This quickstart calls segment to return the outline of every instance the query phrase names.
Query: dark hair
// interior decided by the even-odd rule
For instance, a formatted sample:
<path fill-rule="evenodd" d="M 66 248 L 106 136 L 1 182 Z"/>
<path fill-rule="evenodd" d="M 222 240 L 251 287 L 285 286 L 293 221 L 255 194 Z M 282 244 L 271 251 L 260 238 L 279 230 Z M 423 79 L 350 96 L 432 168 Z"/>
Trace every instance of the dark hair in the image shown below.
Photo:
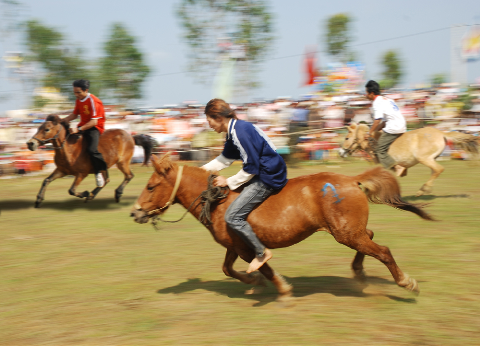
<path fill-rule="evenodd" d="M 237 117 L 235 111 L 230 108 L 229 104 L 224 101 L 225 100 L 215 98 L 215 99 L 210 100 L 207 104 L 205 108 L 205 114 L 209 117 L 213 118 L 214 119 L 218 119 L 218 117 L 221 117 L 231 119 L 237 119 Z"/>
<path fill-rule="evenodd" d="M 368 93 L 374 93 L 374 95 L 380 95 L 380 88 L 379 84 L 375 81 L 374 80 L 370 80 L 365 86 L 367 90 Z"/>
<path fill-rule="evenodd" d="M 73 83 L 73 87 L 78 87 L 80 88 L 84 91 L 88 90 L 90 88 L 90 84 L 89 80 L 81 79 L 77 80 L 76 79 Z"/>

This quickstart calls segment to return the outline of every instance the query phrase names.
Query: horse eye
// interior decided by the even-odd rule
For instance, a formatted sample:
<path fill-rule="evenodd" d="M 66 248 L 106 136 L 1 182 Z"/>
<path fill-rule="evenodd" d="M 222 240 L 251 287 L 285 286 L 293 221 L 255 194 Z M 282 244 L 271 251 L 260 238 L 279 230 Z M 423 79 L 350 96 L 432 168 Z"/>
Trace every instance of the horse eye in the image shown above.
<path fill-rule="evenodd" d="M 348 136 L 345 140 L 349 140 Z"/>
<path fill-rule="evenodd" d="M 45 132 L 49 132 L 51 130 L 49 129 L 45 129 Z"/>
<path fill-rule="evenodd" d="M 155 187 L 156 186 L 147 186 L 147 190 L 149 191 L 153 191 Z"/>

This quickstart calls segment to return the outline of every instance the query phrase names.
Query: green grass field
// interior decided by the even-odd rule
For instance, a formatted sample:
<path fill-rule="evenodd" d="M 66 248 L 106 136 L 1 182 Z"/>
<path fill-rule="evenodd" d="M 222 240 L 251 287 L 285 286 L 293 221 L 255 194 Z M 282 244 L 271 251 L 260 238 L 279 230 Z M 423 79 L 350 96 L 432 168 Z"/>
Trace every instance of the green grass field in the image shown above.
<path fill-rule="evenodd" d="M 327 233 L 318 233 L 294 247 L 274 250 L 274 257 L 269 263 L 294 286 L 294 299 L 290 306 L 275 301 L 277 294 L 271 283 L 261 294 L 246 295 L 247 285 L 225 277 L 221 269 L 225 253 L 201 224 L 190 216 L 179 223 L 161 225 L 162 231 L 156 232 L 151 225 L 136 224 L 129 216 L 130 209 L 152 172 L 152 168 L 132 167 L 136 177 L 127 187 L 121 203 L 114 203 L 113 193 L 122 180 L 117 170 L 111 169 L 111 183 L 89 204 L 68 195 L 72 177 L 57 180 L 49 186 L 41 209 L 32 208 L 44 175 L 0 180 L 0 269 L 0 345 L 478 345 L 480 337 L 480 199 L 480 166 L 464 161 L 444 161 L 445 171 L 436 182 L 432 195 L 417 198 L 413 195 L 429 176 L 429 169 L 417 165 L 400 181 L 403 195 L 410 201 L 432 202 L 427 209 L 439 222 L 427 222 L 412 214 L 381 205 L 371 205 L 369 228 L 375 232 L 375 241 L 390 248 L 400 268 L 419 281 L 421 294 L 417 297 L 398 287 L 385 266 L 373 258 L 365 258 L 367 282 L 360 283 L 352 279 L 350 265 L 355 251 L 337 243 Z M 325 165 L 311 164 L 289 169 L 289 177 L 324 171 L 355 175 L 370 167 L 367 162 L 347 161 Z M 171 220 L 181 216 L 185 209 L 174 205 L 164 217 Z M 92 176 L 80 186 L 91 188 L 95 184 Z M 244 271 L 248 265 L 239 259 L 235 269 Z M 239 167 L 228 168 L 224 175 L 232 175 Z"/>

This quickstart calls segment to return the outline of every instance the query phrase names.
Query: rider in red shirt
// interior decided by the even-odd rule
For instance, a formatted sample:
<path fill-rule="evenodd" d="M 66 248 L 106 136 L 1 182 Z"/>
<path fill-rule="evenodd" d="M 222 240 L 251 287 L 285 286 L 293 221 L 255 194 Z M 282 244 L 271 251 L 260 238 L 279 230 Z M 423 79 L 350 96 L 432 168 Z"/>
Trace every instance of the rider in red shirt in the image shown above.
<path fill-rule="evenodd" d="M 95 173 L 96 181 L 98 187 L 103 187 L 108 177 L 107 165 L 102 155 L 98 150 L 99 137 L 104 131 L 105 117 L 105 113 L 102 101 L 89 92 L 90 81 L 81 79 L 73 81 L 73 91 L 77 99 L 74 111 L 64 119 L 69 122 L 75 119 L 80 115 L 80 121 L 77 128 L 70 128 L 70 134 L 81 133 L 87 142 L 87 150 L 91 158 Z"/>

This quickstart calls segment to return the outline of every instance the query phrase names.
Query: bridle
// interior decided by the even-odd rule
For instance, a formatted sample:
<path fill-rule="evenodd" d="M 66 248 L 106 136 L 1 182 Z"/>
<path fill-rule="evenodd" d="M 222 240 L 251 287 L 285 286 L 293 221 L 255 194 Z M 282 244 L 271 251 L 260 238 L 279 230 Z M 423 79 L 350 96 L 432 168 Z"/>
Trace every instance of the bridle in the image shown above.
<path fill-rule="evenodd" d="M 35 136 L 31 138 L 37 140 L 39 143 L 39 145 L 43 145 L 48 142 L 57 139 L 61 131 L 62 125 L 60 125 L 60 129 L 53 137 L 42 140 L 35 137 Z M 70 133 L 67 133 L 67 135 L 59 147 L 57 147 L 53 146 L 53 142 L 52 145 L 55 150 L 56 149 L 61 149 L 66 141 L 70 135 Z"/>
<path fill-rule="evenodd" d="M 177 173 L 175 184 L 169 199 L 163 207 L 154 209 L 146 212 L 147 215 L 150 216 L 158 215 L 161 211 L 169 207 L 173 203 L 181 181 L 184 166 L 179 166 Z M 134 206 L 136 210 L 142 210 L 142 208 L 138 202 L 139 201 L 137 201 Z"/>
<path fill-rule="evenodd" d="M 344 149 L 346 154 L 349 155 L 358 149 L 359 145 L 355 150 L 352 150 L 352 147 L 356 144 L 358 143 L 358 140 L 355 133 L 355 138 L 353 140 L 351 145 L 346 149 Z"/>

